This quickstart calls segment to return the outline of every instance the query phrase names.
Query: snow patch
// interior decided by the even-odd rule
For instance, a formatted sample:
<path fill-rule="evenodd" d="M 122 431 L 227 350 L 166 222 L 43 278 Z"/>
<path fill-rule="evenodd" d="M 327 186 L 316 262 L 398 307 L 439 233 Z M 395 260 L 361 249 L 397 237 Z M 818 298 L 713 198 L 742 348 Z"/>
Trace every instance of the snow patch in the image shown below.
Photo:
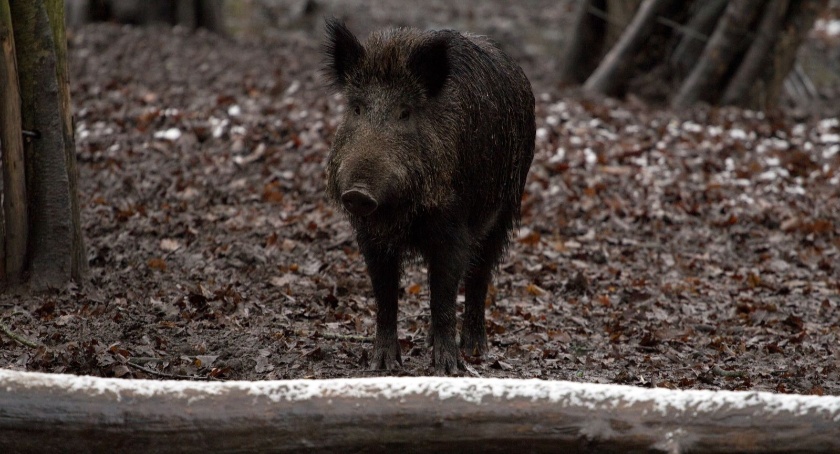
<path fill-rule="evenodd" d="M 216 139 L 220 138 L 224 135 L 229 124 L 229 121 L 226 119 L 220 119 L 212 116 L 207 120 L 210 124 L 212 132 L 212 137 Z"/>
<path fill-rule="evenodd" d="M 173 127 L 162 131 L 158 131 L 154 133 L 154 139 L 161 139 L 169 141 L 175 141 L 179 139 L 182 135 L 181 131 L 177 128 Z"/>
<path fill-rule="evenodd" d="M 836 144 L 822 151 L 822 158 L 827 160 L 832 158 L 840 152 L 840 144 Z"/>
<path fill-rule="evenodd" d="M 556 153 L 549 158 L 549 163 L 551 164 L 555 164 L 561 162 L 565 159 L 566 153 L 565 149 L 562 147 L 558 147 L 555 152 Z"/>
<path fill-rule="evenodd" d="M 821 32 L 830 37 L 840 36 L 840 20 L 836 19 L 818 19 L 814 25 L 814 30 L 820 32 Z"/>
<path fill-rule="evenodd" d="M 597 163 L 598 159 L 597 154 L 590 148 L 588 147 L 584 149 L 584 157 L 585 161 L 588 166 L 591 166 Z"/>
<path fill-rule="evenodd" d="M 807 191 L 801 186 L 796 185 L 794 186 L 789 186 L 785 188 L 785 192 L 792 195 L 806 195 Z"/>
<path fill-rule="evenodd" d="M 727 172 L 731 172 L 735 170 L 735 164 L 733 159 L 729 157 L 724 160 L 725 168 Z"/>
<path fill-rule="evenodd" d="M 293 80 L 293 81 L 286 90 L 285 93 L 286 96 L 290 96 L 295 94 L 300 88 L 301 84 L 299 80 Z"/>
<path fill-rule="evenodd" d="M 735 128 L 736 129 L 731 129 L 729 132 L 730 137 L 733 139 L 742 141 L 747 140 L 748 136 L 748 135 L 745 131 L 741 129 Z"/>
<path fill-rule="evenodd" d="M 840 143 L 840 134 L 833 134 L 825 133 L 820 136 L 820 141 L 825 144 L 833 144 Z"/>
<path fill-rule="evenodd" d="M 840 127 L 840 119 L 836 118 L 828 118 L 820 120 L 818 124 L 818 128 L 822 130 L 828 130 L 832 128 Z"/>
<path fill-rule="evenodd" d="M 240 125 L 236 125 L 230 128 L 230 134 L 233 136 L 244 136 L 247 134 L 247 130 L 244 126 Z"/>
<path fill-rule="evenodd" d="M 416 377 L 389 377 L 319 380 L 200 382 L 132 380 L 0 370 L 0 388 L 10 392 L 18 392 L 22 389 L 49 388 L 56 392 L 82 392 L 92 395 L 108 395 L 118 401 L 125 395 L 185 400 L 189 404 L 207 397 L 234 392 L 243 392 L 255 398 L 265 398 L 275 403 L 346 397 L 358 399 L 393 400 L 400 401 L 411 396 L 426 396 L 444 400 L 458 400 L 476 405 L 485 403 L 512 400 L 546 401 L 568 407 L 579 407 L 589 410 L 607 410 L 634 405 L 650 406 L 650 411 L 665 415 L 686 414 L 691 416 L 727 408 L 735 410 L 749 408 L 761 409 L 772 414 L 806 415 L 810 413 L 823 414 L 835 421 L 840 421 L 840 396 L 817 396 L 783 395 L 764 392 L 741 392 L 696 390 L 684 391 L 659 388 L 648 389 L 623 385 L 579 383 L 560 381 L 478 378 Z"/>
<path fill-rule="evenodd" d="M 700 133 L 703 131 L 703 127 L 700 124 L 689 121 L 685 121 L 682 125 L 683 129 L 684 130 L 688 132 L 695 133 Z"/>

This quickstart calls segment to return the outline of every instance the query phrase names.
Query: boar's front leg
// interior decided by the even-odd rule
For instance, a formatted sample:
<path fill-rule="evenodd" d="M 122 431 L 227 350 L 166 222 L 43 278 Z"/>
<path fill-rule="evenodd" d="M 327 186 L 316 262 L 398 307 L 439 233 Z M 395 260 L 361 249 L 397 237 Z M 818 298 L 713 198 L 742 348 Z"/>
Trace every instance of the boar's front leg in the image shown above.
<path fill-rule="evenodd" d="M 460 361 L 460 352 L 456 342 L 456 300 L 460 282 L 466 262 L 465 255 L 461 248 L 448 245 L 438 248 L 427 256 L 431 299 L 431 326 L 430 337 L 433 348 L 433 363 L 436 375 L 457 374 Z"/>
<path fill-rule="evenodd" d="M 371 365 L 371 369 L 395 369 L 402 364 L 400 347 L 397 335 L 398 296 L 401 266 L 401 258 L 399 254 L 392 251 L 378 249 L 364 248 L 363 252 L 370 276 L 377 305 L 376 324 L 376 331 Z"/>

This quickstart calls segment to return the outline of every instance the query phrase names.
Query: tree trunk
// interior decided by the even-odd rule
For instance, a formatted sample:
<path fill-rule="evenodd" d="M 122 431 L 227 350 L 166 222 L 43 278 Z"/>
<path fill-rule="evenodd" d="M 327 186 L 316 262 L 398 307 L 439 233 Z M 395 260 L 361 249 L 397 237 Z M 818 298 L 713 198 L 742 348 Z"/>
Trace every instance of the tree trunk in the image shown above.
<path fill-rule="evenodd" d="M 70 23 L 74 26 L 78 26 L 87 21 L 100 21 L 115 20 L 119 22 L 140 25 L 163 23 L 171 25 L 179 25 L 190 29 L 203 28 L 224 35 L 224 25 L 222 11 L 222 0 L 64 0 L 72 13 Z"/>
<path fill-rule="evenodd" d="M 574 30 L 565 46 L 563 60 L 565 64 L 561 66 L 561 71 L 559 75 L 560 84 L 579 84 L 584 82 L 589 74 L 596 68 L 603 52 L 606 22 L 605 18 L 596 16 L 595 11 L 605 11 L 605 0 L 580 0 L 577 4 L 574 23 Z"/>
<path fill-rule="evenodd" d="M 592 75 L 587 80 L 583 87 L 587 90 L 606 94 L 614 94 L 618 86 L 623 81 L 629 57 L 639 51 L 655 24 L 655 20 L 660 13 L 671 5 L 674 0 L 644 0 L 632 22 L 628 25 L 618 41 L 606 55 L 601 63 Z"/>
<path fill-rule="evenodd" d="M 80 208 L 78 198 L 78 172 L 76 160 L 75 129 L 72 112 L 67 54 L 67 41 L 64 17 L 64 0 L 46 0 L 47 11 L 52 29 L 55 47 L 57 80 L 60 96 L 60 114 L 62 118 L 66 171 L 68 175 L 71 222 L 72 231 L 71 236 L 71 275 L 73 279 L 79 280 L 88 273 L 86 251 L 81 227 Z"/>
<path fill-rule="evenodd" d="M 736 104 L 748 96 L 754 82 L 768 63 L 767 59 L 772 49 L 788 8 L 788 0 L 771 0 L 765 10 L 756 36 L 736 72 L 729 82 L 721 100 L 722 104 Z"/>
<path fill-rule="evenodd" d="M 748 107 L 757 108 L 757 105 L 775 106 L 781 96 L 784 82 L 796 64 L 796 56 L 798 50 L 806 38 L 818 16 L 828 5 L 828 0 L 798 0 L 790 2 L 786 18 L 785 25 L 780 32 L 772 54 L 772 59 L 768 66 L 773 70 L 763 72 L 760 78 L 763 87 L 766 87 L 762 93 L 763 97 L 759 102 L 754 102 L 757 93 L 753 91 L 752 96 L 744 103 Z"/>
<path fill-rule="evenodd" d="M 208 383 L 114 379 L 0 370 L 0 451 L 5 452 L 213 453 L 230 452 L 546 452 L 591 453 L 595 452 L 726 453 L 840 452 L 840 397 L 780 395 L 763 392 L 686 391 L 536 380 L 417 377 Z"/>
<path fill-rule="evenodd" d="M 36 290 L 63 287 L 70 279 L 80 280 L 85 272 L 85 257 L 79 222 L 76 183 L 75 154 L 67 77 L 66 61 L 66 43 L 63 26 L 63 3 L 59 0 L 40 0 L 36 1 L 14 1 L 10 3 L 13 23 L 20 80 L 23 129 L 33 131 L 39 136 L 24 145 L 30 229 L 28 248 L 28 258 L 31 287 Z"/>
<path fill-rule="evenodd" d="M 197 15 L 196 13 L 197 5 L 195 0 L 180 0 L 174 2 L 173 7 L 175 8 L 173 24 L 177 24 L 189 29 L 195 29 L 198 25 Z"/>
<path fill-rule="evenodd" d="M 711 0 L 701 4 L 698 9 L 690 18 L 686 25 L 687 31 L 682 34 L 670 60 L 681 78 L 688 74 L 693 66 L 698 60 L 714 28 L 727 6 L 729 0 Z"/>
<path fill-rule="evenodd" d="M 579 9 L 566 57 L 561 83 L 575 82 L 585 78 L 584 87 L 589 91 L 609 95 L 620 95 L 629 91 L 649 101 L 665 101 L 678 108 L 688 107 L 698 102 L 736 104 L 744 107 L 766 109 L 777 105 L 784 82 L 794 65 L 797 51 L 821 10 L 827 6 L 827 0 L 707 0 L 691 0 L 680 2 L 665 0 L 644 0 L 639 6 L 638 1 L 602 0 L 609 11 L 600 11 L 588 0 Z M 635 15 L 613 45 L 611 38 L 626 20 L 635 7 Z M 601 55 L 603 46 L 609 47 L 597 67 L 587 76 L 594 55 Z M 607 26 L 591 27 L 586 24 L 595 21 L 593 15 L 608 22 Z M 588 55 L 585 47 L 595 42 L 599 47 L 592 46 Z"/>
<path fill-rule="evenodd" d="M 710 101 L 714 99 L 709 93 L 714 91 L 714 87 L 719 86 L 730 64 L 743 49 L 746 36 L 749 32 L 751 24 L 764 0 L 731 0 L 722 18 L 706 46 L 700 59 L 682 86 L 672 102 L 673 107 L 685 108 L 699 101 Z"/>
<path fill-rule="evenodd" d="M 222 0 L 202 0 L 198 2 L 197 9 L 197 17 L 198 26 L 202 27 L 210 31 L 220 34 L 224 34 L 225 31 L 224 26 Z"/>
<path fill-rule="evenodd" d="M 26 199 L 26 181 L 23 150 L 23 142 L 19 82 L 16 59 L 11 15 L 8 0 L 0 0 L 0 44 L 2 51 L 0 58 L 0 147 L 2 151 L 3 173 L 3 236 L 2 245 L 3 253 L 0 257 L 0 265 L 3 269 L 2 278 L 6 283 L 13 285 L 20 283 L 26 258 L 28 219 Z"/>
<path fill-rule="evenodd" d="M 606 0 L 606 8 L 604 8 L 602 13 L 606 15 L 607 26 L 605 42 L 607 46 L 612 46 L 617 43 L 628 27 L 632 22 L 643 0 Z"/>

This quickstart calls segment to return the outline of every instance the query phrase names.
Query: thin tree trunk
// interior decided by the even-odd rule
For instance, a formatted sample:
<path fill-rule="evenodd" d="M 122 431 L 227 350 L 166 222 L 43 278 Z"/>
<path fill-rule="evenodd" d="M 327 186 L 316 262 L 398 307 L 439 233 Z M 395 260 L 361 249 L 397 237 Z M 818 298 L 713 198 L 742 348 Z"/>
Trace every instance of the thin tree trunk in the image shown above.
<path fill-rule="evenodd" d="M 656 17 L 673 3 L 673 0 L 644 0 L 633 20 L 619 39 L 606 55 L 601 63 L 584 85 L 585 90 L 606 94 L 613 94 L 623 80 L 624 73 L 630 59 L 636 54 L 650 34 L 655 24 Z"/>
<path fill-rule="evenodd" d="M 605 43 L 607 46 L 611 47 L 617 43 L 628 27 L 632 22 L 637 12 L 639 11 L 642 0 L 606 0 L 606 6 L 604 10 L 607 16 L 607 24 Z"/>
<path fill-rule="evenodd" d="M 197 20 L 198 20 L 196 12 L 197 5 L 195 0 L 176 0 L 174 6 L 175 10 L 174 15 L 174 24 L 178 24 L 191 30 L 195 29 L 198 24 Z"/>
<path fill-rule="evenodd" d="M 67 176 L 69 184 L 69 196 L 72 228 L 71 247 L 72 260 L 71 265 L 71 278 L 79 282 L 87 273 L 87 259 L 81 227 L 80 212 L 78 197 L 78 172 L 76 162 L 75 129 L 73 120 L 69 78 L 69 70 L 67 64 L 67 41 L 64 17 L 64 0 L 46 0 L 47 11 L 53 33 L 56 59 L 56 74 L 60 96 L 61 108 L 62 128 Z"/>
<path fill-rule="evenodd" d="M 100 21 L 115 20 L 122 23 L 128 23 L 138 25 L 144 25 L 152 23 L 163 23 L 171 25 L 179 25 L 189 29 L 203 28 L 224 35 L 224 20 L 222 12 L 222 0 L 66 0 L 69 5 L 69 16 L 67 22 L 71 27 L 80 25 L 79 21 Z"/>
<path fill-rule="evenodd" d="M 578 84 L 583 83 L 596 67 L 601 56 L 605 38 L 606 24 L 604 19 L 593 14 L 592 9 L 604 11 L 605 0 L 578 0 L 573 29 L 564 50 L 563 63 L 558 81 L 562 84 Z"/>
<path fill-rule="evenodd" d="M 22 116 L 24 129 L 35 131 L 41 136 L 26 143 L 24 149 L 26 161 L 27 191 L 29 198 L 29 261 L 30 283 L 34 289 L 60 288 L 71 278 L 75 254 L 73 237 L 75 230 L 73 223 L 71 183 L 68 172 L 67 151 L 65 140 L 65 118 L 62 114 L 63 96 L 57 78 L 59 67 L 56 60 L 56 45 L 45 2 L 40 0 L 10 2 L 13 22 L 19 72 L 27 76 L 21 78 Z"/>
<path fill-rule="evenodd" d="M 778 38 L 778 33 L 783 24 L 788 7 L 788 0 L 773 0 L 767 5 L 758 28 L 757 34 L 736 72 L 730 81 L 721 99 L 721 104 L 737 104 L 748 98 L 751 90 L 761 72 L 768 67 L 768 58 L 775 45 Z"/>
<path fill-rule="evenodd" d="M 225 34 L 223 17 L 222 12 L 222 0 L 200 0 L 197 6 L 198 26 L 202 27 L 210 31 L 223 35 Z"/>
<path fill-rule="evenodd" d="M 702 2 L 695 13 L 691 16 L 685 28 L 691 32 L 681 34 L 679 42 L 669 60 L 683 78 L 689 72 L 701 54 L 716 24 L 726 8 L 728 0 L 710 0 Z"/>
<path fill-rule="evenodd" d="M 220 0 L 177 0 L 174 4 L 175 11 L 173 24 L 177 24 L 189 29 L 203 28 L 220 34 L 224 33 L 223 27 L 222 12 L 221 4 Z"/>
<path fill-rule="evenodd" d="M 26 255 L 28 223 L 26 197 L 26 181 L 22 134 L 21 104 L 11 13 L 8 0 L 0 0 L 0 44 L 2 51 L 0 58 L 0 123 L 0 142 L 2 150 L 3 176 L 3 254 L 0 259 L 3 270 L 3 279 L 9 284 L 14 285 L 20 282 L 25 264 Z"/>
<path fill-rule="evenodd" d="M 820 12 L 828 6 L 828 0 L 801 0 L 792 2 L 789 7 L 784 27 L 780 33 L 777 44 L 772 54 L 772 72 L 763 74 L 762 79 L 768 87 L 766 97 L 770 100 L 767 104 L 774 105 L 780 97 L 784 82 L 796 63 L 796 55 L 799 48 L 807 36 Z"/>
<path fill-rule="evenodd" d="M 721 83 L 724 75 L 733 59 L 739 54 L 743 47 L 744 38 L 749 32 L 749 27 L 764 1 L 762 0 L 732 0 L 704 50 L 699 61 L 681 87 L 671 104 L 677 108 L 684 108 L 703 100 L 710 100 L 708 95 L 711 88 Z"/>

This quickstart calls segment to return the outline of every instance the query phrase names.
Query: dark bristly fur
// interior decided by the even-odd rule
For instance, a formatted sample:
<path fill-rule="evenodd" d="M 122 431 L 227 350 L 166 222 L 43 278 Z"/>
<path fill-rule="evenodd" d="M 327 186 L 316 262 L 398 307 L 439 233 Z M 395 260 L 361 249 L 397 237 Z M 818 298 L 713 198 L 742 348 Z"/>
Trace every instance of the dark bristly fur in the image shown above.
<path fill-rule="evenodd" d="M 510 233 L 519 221 L 520 201 L 535 145 L 534 99 L 528 79 L 517 65 L 487 38 L 445 30 L 390 29 L 371 34 L 363 45 L 341 22 L 326 20 L 326 74 L 332 85 L 344 94 L 348 105 L 328 159 L 327 197 L 346 208 L 369 272 L 377 304 L 377 319 L 372 368 L 391 369 L 402 362 L 397 336 L 397 314 L 399 283 L 404 258 L 419 254 L 428 264 L 432 316 L 430 338 L 433 348 L 433 363 L 437 373 L 457 373 L 460 360 L 456 338 L 456 299 L 460 282 L 464 281 L 466 294 L 461 341 L 465 354 L 480 355 L 488 350 L 483 308 L 492 273 L 509 242 Z"/>

